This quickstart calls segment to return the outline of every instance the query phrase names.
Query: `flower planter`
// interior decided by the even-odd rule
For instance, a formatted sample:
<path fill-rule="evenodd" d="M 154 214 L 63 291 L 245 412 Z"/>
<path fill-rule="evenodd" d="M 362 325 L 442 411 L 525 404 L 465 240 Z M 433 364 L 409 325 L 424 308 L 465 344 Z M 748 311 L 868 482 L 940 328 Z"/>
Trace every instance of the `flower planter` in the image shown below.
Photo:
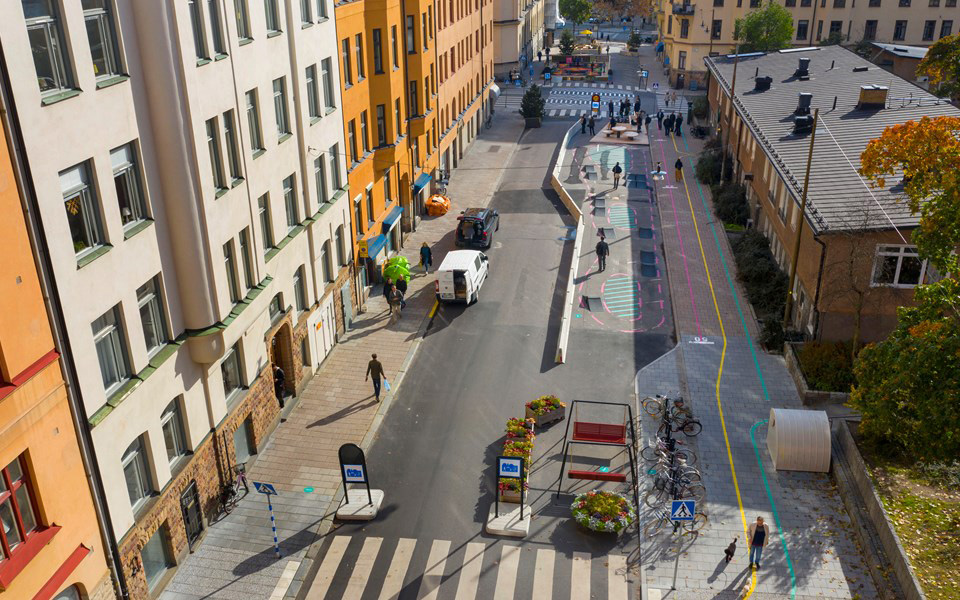
<path fill-rule="evenodd" d="M 617 536 L 632 525 L 637 519 L 637 515 L 630 501 L 622 495 L 611 492 L 595 490 L 590 492 L 577 496 L 571 506 L 573 518 L 579 525 L 590 531 L 600 533 L 611 533 Z M 594 504 L 594 500 L 609 500 L 605 505 Z M 604 510 L 604 514 L 599 514 L 596 510 Z"/>
<path fill-rule="evenodd" d="M 537 427 L 542 427 L 550 423 L 561 420 L 565 418 L 565 408 L 561 407 L 538 415 L 530 408 L 526 406 L 525 413 L 526 417 L 535 419 Z"/>
<path fill-rule="evenodd" d="M 519 504 L 521 503 L 521 493 L 518 491 L 504 490 L 500 492 L 499 502 L 505 502 Z"/>

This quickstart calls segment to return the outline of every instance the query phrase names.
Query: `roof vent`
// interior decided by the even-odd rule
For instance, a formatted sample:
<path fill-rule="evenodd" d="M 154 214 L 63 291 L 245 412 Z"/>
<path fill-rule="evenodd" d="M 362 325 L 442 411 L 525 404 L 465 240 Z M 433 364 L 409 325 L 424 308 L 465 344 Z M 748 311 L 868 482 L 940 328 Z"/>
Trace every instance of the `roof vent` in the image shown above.
<path fill-rule="evenodd" d="M 809 115 L 813 94 L 811 93 L 799 93 L 799 100 L 798 105 L 794 112 L 795 115 Z"/>
<path fill-rule="evenodd" d="M 795 134 L 807 134 L 812 132 L 814 119 L 812 115 L 794 116 L 794 128 L 793 130 Z"/>
<path fill-rule="evenodd" d="M 852 69 L 853 72 L 865 72 L 869 70 L 869 66 L 857 66 Z"/>
<path fill-rule="evenodd" d="M 809 78 L 809 68 L 810 58 L 800 58 L 798 67 L 794 74 L 794 76 L 798 78 L 803 79 Z"/>
<path fill-rule="evenodd" d="M 773 78 L 770 76 L 755 77 L 755 91 L 766 91 L 770 89 L 772 82 Z"/>
<path fill-rule="evenodd" d="M 889 88 L 887 86 L 871 85 L 862 85 L 860 88 L 860 94 L 857 107 L 861 109 L 880 109 L 885 108 Z"/>

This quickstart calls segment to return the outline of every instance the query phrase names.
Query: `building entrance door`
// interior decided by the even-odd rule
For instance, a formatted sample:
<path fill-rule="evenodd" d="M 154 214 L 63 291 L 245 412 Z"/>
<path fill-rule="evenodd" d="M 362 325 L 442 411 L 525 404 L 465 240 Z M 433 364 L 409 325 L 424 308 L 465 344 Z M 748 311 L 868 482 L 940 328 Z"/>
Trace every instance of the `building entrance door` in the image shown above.
<path fill-rule="evenodd" d="M 188 543 L 192 547 L 194 543 L 199 537 L 203 530 L 202 511 L 201 511 L 196 481 L 191 481 L 190 485 L 185 489 L 180 498 L 180 502 Z"/>

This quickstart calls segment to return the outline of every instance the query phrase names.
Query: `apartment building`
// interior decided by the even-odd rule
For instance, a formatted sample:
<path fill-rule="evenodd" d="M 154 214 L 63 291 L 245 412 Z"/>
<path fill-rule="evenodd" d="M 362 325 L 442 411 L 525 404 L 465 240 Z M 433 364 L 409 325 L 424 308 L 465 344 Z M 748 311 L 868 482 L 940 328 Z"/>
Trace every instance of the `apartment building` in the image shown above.
<path fill-rule="evenodd" d="M 445 179 L 458 166 L 466 148 L 479 133 L 492 108 L 489 96 L 490 87 L 493 83 L 494 61 L 494 29 L 493 24 L 494 0 L 478 0 L 462 3 L 444 0 L 438 3 L 438 23 L 437 42 L 439 85 L 439 169 Z"/>
<path fill-rule="evenodd" d="M 521 68 L 532 62 L 536 52 L 544 48 L 545 0 L 493 0 L 494 44 L 494 59 L 496 75 L 503 75 L 516 68 Z"/>
<path fill-rule="evenodd" d="M 131 597 L 146 598 L 157 593 L 218 510 L 219 491 L 234 479 L 234 467 L 251 459 L 278 421 L 281 408 L 274 390 L 274 365 L 285 371 L 285 395 L 297 394 L 355 311 L 348 243 L 350 215 L 343 161 L 343 124 L 332 0 L 185 0 L 181 1 L 85 0 L 74 2 L 23 0 L 0 6 L 0 33 L 29 175 L 30 199 L 49 253 L 86 423 L 94 446 L 122 568 L 122 584 Z"/>
<path fill-rule="evenodd" d="M 711 74 L 708 95 L 712 115 L 720 115 L 720 129 L 730 135 L 729 147 L 734 150 L 736 179 L 746 186 L 754 225 L 770 240 L 772 252 L 784 272 L 789 272 L 797 231 L 801 229 L 793 320 L 794 327 L 814 339 L 849 340 L 858 329 L 861 342 L 883 339 L 896 324 L 896 308 L 912 303 L 914 286 L 940 277 L 918 254 L 910 235 L 919 223 L 902 200 L 901 178 L 890 178 L 886 188 L 871 188 L 858 175 L 859 158 L 869 141 L 880 136 L 887 127 L 928 116 L 960 116 L 960 110 L 841 47 L 836 45 L 817 48 L 786 50 L 768 54 L 741 56 L 737 64 L 736 90 L 731 120 L 731 89 L 735 60 L 727 57 L 707 58 L 706 65 Z M 818 108 L 820 122 L 816 133 L 805 212 L 800 215 L 800 201 L 810 145 L 813 112 Z"/>
<path fill-rule="evenodd" d="M 794 45 L 799 47 L 816 45 L 831 38 L 847 45 L 862 41 L 928 46 L 938 39 L 953 34 L 960 23 L 960 10 L 956 0 L 859 0 L 791 0 L 780 0 L 794 18 Z M 659 32 L 664 45 L 663 63 L 668 70 L 671 84 L 678 88 L 689 87 L 693 83 L 702 89 L 705 84 L 706 71 L 703 65 L 704 57 L 735 52 L 735 42 L 733 36 L 736 19 L 742 18 L 751 10 L 761 7 L 761 0 L 713 0 L 709 3 L 659 0 L 657 8 Z"/>
<path fill-rule="evenodd" d="M 4 140 L 0 142 L 0 249 L 4 257 L 0 264 L 0 466 L 0 591 L 0 598 L 81 599 L 105 600 L 116 597 L 107 562 L 109 551 L 105 546 L 92 494 L 95 477 L 84 458 L 74 418 L 82 416 L 82 410 L 69 395 L 61 372 L 60 355 L 54 341 L 39 275 L 19 191 L 20 179 L 12 161 L 10 148 L 18 146 L 16 131 L 5 122 L 2 126 Z M 6 119 L 13 112 L 3 92 L 0 106 Z"/>

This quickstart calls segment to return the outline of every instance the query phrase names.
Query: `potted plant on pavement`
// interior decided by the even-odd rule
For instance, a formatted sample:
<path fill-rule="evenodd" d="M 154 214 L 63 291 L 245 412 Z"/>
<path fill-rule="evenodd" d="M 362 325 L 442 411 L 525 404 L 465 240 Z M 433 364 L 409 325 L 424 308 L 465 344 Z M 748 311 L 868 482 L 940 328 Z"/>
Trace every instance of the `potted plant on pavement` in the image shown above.
<path fill-rule="evenodd" d="M 537 84 L 532 84 L 522 98 L 520 113 L 525 119 L 525 126 L 528 128 L 536 128 L 540 127 L 544 112 L 545 101 L 542 97 L 541 93 L 541 89 Z"/>
<path fill-rule="evenodd" d="M 589 530 L 604 533 L 620 533 L 636 521 L 637 516 L 634 508 L 628 499 L 621 495 L 613 492 L 595 490 L 577 496 L 571 506 L 572 516 L 577 523 Z"/>
<path fill-rule="evenodd" d="M 531 463 L 533 448 L 533 437 L 526 438 L 522 437 L 508 437 L 504 443 L 502 454 L 503 456 L 523 458 L 524 462 L 524 477 L 501 479 L 498 485 L 498 492 L 500 496 L 500 501 L 505 502 L 521 503 L 521 484 L 526 491 L 528 485 L 529 469 Z M 509 421 L 519 421 L 519 419 L 512 419 Z"/>
<path fill-rule="evenodd" d="M 521 484 L 524 491 L 528 490 L 528 482 L 526 476 L 523 480 L 511 478 L 501 479 L 498 484 L 499 501 L 520 504 L 522 499 L 521 490 Z"/>
<path fill-rule="evenodd" d="M 520 440 L 532 442 L 535 437 L 534 429 L 535 423 L 535 419 L 531 418 L 524 419 L 520 418 L 512 418 L 507 421 L 506 430 L 507 441 Z"/>
<path fill-rule="evenodd" d="M 544 395 L 526 404 L 525 417 L 535 419 L 537 427 L 542 427 L 545 425 L 565 418 L 565 403 L 561 402 L 556 396 L 550 395 Z"/>

